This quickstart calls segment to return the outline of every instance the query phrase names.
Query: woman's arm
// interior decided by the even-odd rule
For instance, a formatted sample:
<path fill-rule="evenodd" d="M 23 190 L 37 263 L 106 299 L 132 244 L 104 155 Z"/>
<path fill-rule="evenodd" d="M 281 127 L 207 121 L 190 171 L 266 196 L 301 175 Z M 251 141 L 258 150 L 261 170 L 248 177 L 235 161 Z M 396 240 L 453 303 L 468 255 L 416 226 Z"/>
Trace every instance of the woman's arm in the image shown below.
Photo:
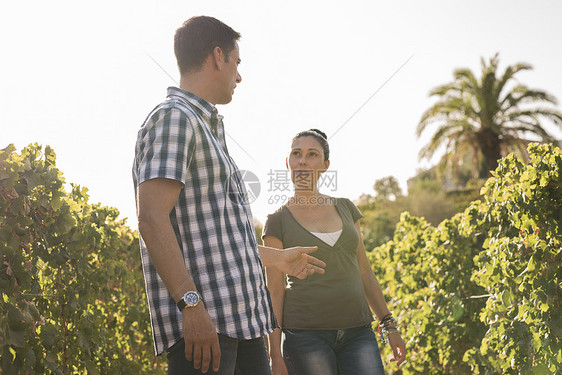
<path fill-rule="evenodd" d="M 354 224 L 359 235 L 359 244 L 357 252 L 357 256 L 366 298 L 371 309 L 375 314 L 379 320 L 381 320 L 390 313 L 385 300 L 379 283 L 372 269 L 369 261 L 367 257 L 360 229 L 359 220 Z"/>
<path fill-rule="evenodd" d="M 285 274 L 276 268 L 266 267 L 267 286 L 270 292 L 274 311 L 280 326 L 282 326 L 283 318 L 283 310 L 285 290 Z M 281 329 L 275 329 L 272 333 L 268 335 L 268 340 L 269 344 L 268 349 L 273 375 L 287 375 L 287 371 L 281 351 Z M 266 235 L 264 238 L 264 245 L 268 247 L 279 249 L 283 249 L 283 243 L 275 237 Z"/>
<path fill-rule="evenodd" d="M 379 283 L 372 269 L 369 261 L 367 257 L 361 233 L 359 221 L 356 221 L 355 226 L 359 236 L 359 244 L 357 252 L 358 261 L 366 298 L 370 307 L 377 317 L 379 321 L 390 314 Z M 400 366 L 405 358 L 405 343 L 398 332 L 394 332 L 389 335 L 388 340 L 393 350 L 394 358 L 390 361 L 397 361 L 397 365 Z"/>

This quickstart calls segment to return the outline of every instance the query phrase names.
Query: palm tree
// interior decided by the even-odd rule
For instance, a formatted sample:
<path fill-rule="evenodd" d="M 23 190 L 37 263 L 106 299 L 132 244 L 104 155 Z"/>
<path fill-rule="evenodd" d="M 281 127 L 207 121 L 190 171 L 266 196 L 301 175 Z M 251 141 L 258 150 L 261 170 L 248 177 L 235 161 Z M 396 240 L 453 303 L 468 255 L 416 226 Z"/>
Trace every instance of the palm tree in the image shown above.
<path fill-rule="evenodd" d="M 499 59 L 498 53 L 487 63 L 481 58 L 482 75 L 479 80 L 470 69 L 459 69 L 454 71 L 454 81 L 435 88 L 430 92 L 430 96 L 438 96 L 440 100 L 424 113 L 417 127 L 418 138 L 430 124 L 439 124 L 431 140 L 420 152 L 420 158 L 431 158 L 438 148 L 444 144 L 446 151 L 440 163 L 442 169 L 458 171 L 458 165 L 468 158 L 472 160 L 472 174 L 475 179 L 483 172 L 488 176 L 498 166 L 498 160 L 511 151 L 526 159 L 526 142 L 523 137 L 533 134 L 539 137 L 541 141 L 550 143 L 556 141 L 542 126 L 539 119 L 544 118 L 551 120 L 558 126 L 562 126 L 562 113 L 552 108 L 557 102 L 553 96 L 544 91 L 531 89 L 520 83 L 510 84 L 518 72 L 532 69 L 532 65 L 521 63 L 507 67 L 501 77 L 496 77 Z"/>

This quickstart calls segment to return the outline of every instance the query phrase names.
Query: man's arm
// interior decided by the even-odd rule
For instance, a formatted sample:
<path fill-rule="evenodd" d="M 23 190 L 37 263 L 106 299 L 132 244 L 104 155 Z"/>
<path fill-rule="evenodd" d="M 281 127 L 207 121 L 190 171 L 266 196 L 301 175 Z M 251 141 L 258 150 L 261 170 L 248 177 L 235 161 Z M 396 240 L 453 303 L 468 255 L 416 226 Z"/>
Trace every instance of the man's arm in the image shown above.
<path fill-rule="evenodd" d="M 168 215 L 175 205 L 182 187 L 178 181 L 168 179 L 158 178 L 143 182 L 138 186 L 137 199 L 139 232 L 146 245 L 153 265 L 173 298 L 177 302 L 185 292 L 197 289 L 185 266 L 185 262 Z M 187 307 L 182 310 L 183 322 L 183 334 L 185 342 L 186 358 L 193 363 L 195 369 L 200 369 L 204 374 L 208 371 L 212 358 L 212 364 L 214 371 L 218 371 L 220 360 L 220 349 L 216 329 L 202 302 L 195 307 Z"/>
<path fill-rule="evenodd" d="M 310 275 L 317 273 L 323 274 L 326 264 L 322 261 L 308 254 L 318 250 L 317 246 L 311 247 L 296 247 L 285 249 L 279 249 L 262 245 L 258 246 L 263 264 L 267 267 L 273 267 L 282 272 L 296 277 L 300 279 L 304 279 Z"/>

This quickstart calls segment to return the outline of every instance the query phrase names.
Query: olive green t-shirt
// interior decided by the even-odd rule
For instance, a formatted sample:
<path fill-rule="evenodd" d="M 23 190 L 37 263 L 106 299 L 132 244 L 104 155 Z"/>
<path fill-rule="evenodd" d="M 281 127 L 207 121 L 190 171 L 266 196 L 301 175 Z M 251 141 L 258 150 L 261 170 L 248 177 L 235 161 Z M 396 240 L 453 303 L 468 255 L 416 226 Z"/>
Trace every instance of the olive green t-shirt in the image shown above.
<path fill-rule="evenodd" d="M 288 275 L 285 293 L 282 329 L 328 330 L 352 328 L 368 324 L 374 320 L 365 297 L 357 256 L 359 238 L 354 223 L 363 216 L 349 199 L 341 198 L 334 198 L 336 208 L 343 222 L 343 231 L 334 246 L 330 246 L 300 225 L 285 205 L 281 207 L 274 213 L 268 216 L 263 232 L 263 236 L 273 236 L 282 241 L 284 248 L 299 246 L 318 246 L 318 250 L 313 255 L 326 263 L 325 274 L 314 274 L 303 280 Z"/>

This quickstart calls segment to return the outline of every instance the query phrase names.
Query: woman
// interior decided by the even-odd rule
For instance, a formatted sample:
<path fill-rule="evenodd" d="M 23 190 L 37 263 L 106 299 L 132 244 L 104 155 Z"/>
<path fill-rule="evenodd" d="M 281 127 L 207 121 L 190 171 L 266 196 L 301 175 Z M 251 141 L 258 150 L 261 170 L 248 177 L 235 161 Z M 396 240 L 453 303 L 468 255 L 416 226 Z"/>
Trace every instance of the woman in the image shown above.
<path fill-rule="evenodd" d="M 263 237 L 265 245 L 281 249 L 297 246 L 319 246 L 315 256 L 327 263 L 324 275 L 313 275 L 306 280 L 300 280 L 286 275 L 274 269 L 267 268 L 267 280 L 277 318 L 285 336 L 282 355 L 281 346 L 281 332 L 278 328 L 269 337 L 269 350 L 273 375 L 287 375 L 385 374 L 376 337 L 370 326 L 373 319 L 372 309 L 381 322 L 383 335 L 393 348 L 394 360 L 400 365 L 405 358 L 405 344 L 397 330 L 395 322 L 387 307 L 379 284 L 369 264 L 361 236 L 359 221 L 362 215 L 350 200 L 342 198 L 334 198 L 318 193 L 317 184 L 320 175 L 329 168 L 329 148 L 325 134 L 315 128 L 295 135 L 287 162 L 295 189 L 294 197 L 267 218 Z"/>

